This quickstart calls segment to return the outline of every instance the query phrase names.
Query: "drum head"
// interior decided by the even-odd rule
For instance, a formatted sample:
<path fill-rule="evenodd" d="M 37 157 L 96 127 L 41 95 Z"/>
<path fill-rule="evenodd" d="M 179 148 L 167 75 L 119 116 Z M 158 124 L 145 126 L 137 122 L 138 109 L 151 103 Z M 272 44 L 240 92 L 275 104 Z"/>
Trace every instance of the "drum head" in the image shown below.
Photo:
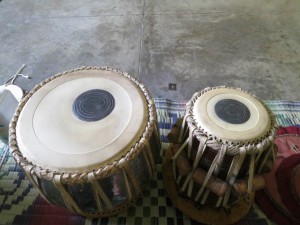
<path fill-rule="evenodd" d="M 202 129 L 209 134 L 224 142 L 236 142 L 243 143 L 252 142 L 265 136 L 269 130 L 271 125 L 271 119 L 268 112 L 262 102 L 252 95 L 245 92 L 239 89 L 228 88 L 224 87 L 218 87 L 220 88 L 212 89 L 199 96 L 194 103 L 193 110 L 193 116 L 196 126 Z"/>
<path fill-rule="evenodd" d="M 38 166 L 59 172 L 85 172 L 111 163 L 122 158 L 141 137 L 146 127 L 148 116 L 148 111 L 145 97 L 139 86 L 119 72 L 102 69 L 72 71 L 56 77 L 34 92 L 24 106 L 19 116 L 16 128 L 17 143 L 22 154 L 29 161 Z"/>

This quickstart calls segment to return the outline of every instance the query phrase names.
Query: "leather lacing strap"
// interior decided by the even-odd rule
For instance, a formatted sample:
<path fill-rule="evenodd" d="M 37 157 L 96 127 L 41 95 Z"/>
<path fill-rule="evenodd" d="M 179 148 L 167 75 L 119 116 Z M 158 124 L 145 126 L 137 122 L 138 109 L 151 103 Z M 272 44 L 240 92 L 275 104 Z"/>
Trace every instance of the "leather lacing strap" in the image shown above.
<path fill-rule="evenodd" d="M 152 176 L 154 172 L 154 170 L 150 162 L 147 151 L 145 152 L 146 151 L 142 151 L 141 153 L 145 161 L 148 171 L 149 174 L 152 178 Z"/>
<path fill-rule="evenodd" d="M 173 157 L 173 161 L 172 164 L 174 177 L 176 177 L 176 161 L 181 152 L 184 150 L 187 145 L 189 141 L 187 138 L 184 143 L 183 143 L 179 149 L 175 154 Z"/>
<path fill-rule="evenodd" d="M 219 149 L 219 154 L 217 154 L 217 161 L 214 171 L 214 175 L 218 176 L 216 175 L 218 175 L 221 168 L 222 164 L 224 160 L 225 155 L 228 147 L 227 144 L 222 144 L 220 151 Z"/>
<path fill-rule="evenodd" d="M 132 171 L 129 166 L 128 162 L 124 160 L 123 165 L 123 167 L 131 182 L 132 183 L 137 194 L 137 196 L 140 192 L 141 194 L 141 189 L 139 184 L 136 178 L 132 172 Z"/>
<path fill-rule="evenodd" d="M 265 141 L 261 143 L 260 143 L 256 146 L 257 148 L 258 153 L 255 159 L 255 166 L 257 166 L 263 152 L 264 152 L 266 143 Z"/>
<path fill-rule="evenodd" d="M 210 168 L 209 169 L 205 178 L 202 185 L 195 198 L 195 201 L 199 201 L 199 197 L 200 198 L 202 194 L 205 189 L 206 185 L 207 185 L 208 181 L 213 173 L 218 162 L 219 154 L 220 156 L 221 152 L 220 150 L 215 157 L 212 163 Z"/>
<path fill-rule="evenodd" d="M 242 165 L 245 159 L 247 154 L 247 150 L 245 146 L 244 146 L 240 148 L 240 152 L 239 154 L 234 156 L 226 178 L 226 182 L 229 184 L 224 196 L 219 198 L 217 202 L 216 207 L 219 207 L 223 200 L 223 206 L 226 206 L 229 199 L 232 188 L 232 186 L 234 183 Z"/>
<path fill-rule="evenodd" d="M 192 173 L 189 173 L 184 182 L 182 186 L 182 191 L 183 191 L 187 188 L 192 176 Z M 187 195 L 190 197 L 192 196 Z M 189 194 L 188 192 L 187 194 Z"/>
<path fill-rule="evenodd" d="M 101 187 L 96 179 L 94 172 L 90 172 L 89 174 L 88 172 L 88 179 L 92 185 L 94 191 L 94 195 L 96 199 L 96 203 L 99 210 L 99 211 L 103 211 L 103 207 L 101 201 L 102 199 L 108 209 L 113 209 L 113 207 L 110 201 Z"/>
<path fill-rule="evenodd" d="M 130 185 L 128 179 L 128 175 L 127 177 L 126 173 L 124 169 L 122 169 L 122 173 L 124 178 L 126 188 L 128 196 L 128 200 L 132 200 L 133 198 L 132 192 L 131 188 L 132 189 Z"/>
<path fill-rule="evenodd" d="M 183 119 L 179 135 L 178 139 L 178 143 L 182 143 L 183 140 L 182 140 L 184 136 L 186 131 L 187 131 L 186 127 L 185 123 L 186 125 L 186 116 L 187 118 L 186 114 L 183 118 Z"/>
<path fill-rule="evenodd" d="M 273 149 L 273 142 L 271 142 L 271 144 L 267 150 L 267 151 L 263 158 L 258 166 L 258 168 L 257 172 L 260 173 L 261 173 L 262 170 L 266 162 L 270 155 L 271 153 L 272 155 L 273 162 L 275 162 L 275 157 Z"/>
<path fill-rule="evenodd" d="M 244 146 L 240 148 L 240 150 L 239 155 L 236 155 L 233 162 L 233 167 L 232 174 L 229 174 L 228 179 L 230 181 L 228 181 L 230 185 L 233 185 L 238 174 L 245 159 L 247 154 L 247 148 Z"/>
<path fill-rule="evenodd" d="M 251 158 L 249 169 L 248 187 L 247 193 L 250 194 L 252 192 L 253 186 L 253 179 L 255 167 L 255 155 L 253 154 L 252 153 Z"/>
<path fill-rule="evenodd" d="M 153 127 L 152 134 L 153 135 L 154 135 L 155 140 L 159 148 L 161 148 L 160 136 L 160 132 L 156 122 L 152 122 L 151 124 L 152 126 L 150 127 Z"/>
<path fill-rule="evenodd" d="M 186 114 L 183 119 L 179 135 L 178 139 L 178 143 L 182 143 L 181 147 L 179 149 L 175 154 L 173 157 L 173 161 L 172 165 L 174 177 L 176 177 L 176 161 L 178 157 L 188 144 L 192 140 L 191 137 L 188 137 L 183 143 L 183 138 L 186 134 L 188 131 L 187 127 L 186 126 L 186 118 L 187 120 Z M 181 178 L 181 177 L 180 174 L 177 180 L 177 182 L 178 184 Z M 191 142 L 190 145 L 192 144 Z"/>
<path fill-rule="evenodd" d="M 210 191 L 209 189 L 206 189 L 201 199 L 200 204 L 204 205 L 209 195 Z"/>
<path fill-rule="evenodd" d="M 199 201 L 200 198 L 209 180 L 212 175 L 212 173 L 216 176 L 217 176 L 219 172 L 223 162 L 225 154 L 226 154 L 227 146 L 226 144 L 223 144 L 221 148 L 218 152 L 214 159 L 212 164 L 206 176 L 202 185 L 203 185 L 203 189 L 202 186 L 195 199 L 197 201 Z M 210 191 L 208 190 L 206 190 L 202 198 L 201 202 L 204 204 L 207 198 Z"/>
<path fill-rule="evenodd" d="M 193 174 L 196 168 L 197 168 L 201 158 L 203 154 L 206 147 L 206 145 L 207 137 L 205 136 L 200 136 L 199 139 L 200 139 L 199 141 L 199 145 L 198 147 L 196 156 L 195 161 L 194 161 L 192 170 L 191 175 Z M 190 179 L 188 190 L 188 196 L 191 196 L 193 187 L 193 183 L 194 183 L 193 179 Z"/>
<path fill-rule="evenodd" d="M 55 175 L 54 177 L 54 181 L 55 185 L 59 191 L 60 191 L 65 202 L 66 207 L 71 211 L 76 212 L 82 215 L 83 213 L 83 212 L 73 198 L 68 192 L 65 188 L 61 181 L 61 175 Z"/>
<path fill-rule="evenodd" d="M 155 170 L 155 164 L 151 149 L 149 142 L 149 141 L 144 138 L 142 138 L 141 141 L 143 143 L 146 150 L 147 151 L 142 151 L 143 156 L 146 162 L 149 172 L 150 176 L 152 176 Z"/>
<path fill-rule="evenodd" d="M 189 159 L 191 159 L 191 155 L 193 140 L 193 134 L 196 129 L 197 128 L 193 129 L 190 130 L 188 140 L 189 140 L 188 144 L 187 155 Z"/>
<path fill-rule="evenodd" d="M 200 136 L 199 141 L 200 142 L 198 147 L 196 156 L 195 160 L 193 164 L 193 172 L 197 167 L 203 154 L 206 147 L 206 145 L 207 137 L 205 136 Z"/>
<path fill-rule="evenodd" d="M 33 166 L 29 165 L 27 165 L 23 167 L 26 175 L 32 185 L 38 190 L 40 190 L 40 195 L 50 204 L 52 204 L 44 194 L 41 190 L 41 188 L 40 188 L 37 180 L 35 179 L 38 179 L 34 177 L 33 172 Z"/>

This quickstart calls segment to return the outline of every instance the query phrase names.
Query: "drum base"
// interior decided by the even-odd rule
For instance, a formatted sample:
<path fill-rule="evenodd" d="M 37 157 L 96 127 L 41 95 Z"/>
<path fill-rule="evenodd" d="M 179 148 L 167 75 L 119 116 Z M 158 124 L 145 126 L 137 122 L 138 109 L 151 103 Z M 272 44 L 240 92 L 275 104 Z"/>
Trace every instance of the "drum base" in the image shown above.
<path fill-rule="evenodd" d="M 231 224 L 236 222 L 242 218 L 247 214 L 251 207 L 254 199 L 254 192 L 250 194 L 247 198 L 241 200 L 234 204 L 231 208 L 231 212 L 229 212 L 224 208 L 216 208 L 209 206 L 205 206 L 202 208 L 197 208 L 194 201 L 190 199 L 183 198 L 180 194 L 180 190 L 175 180 L 172 170 L 172 154 L 171 149 L 173 145 L 171 143 L 164 157 L 163 166 L 163 181 L 168 195 L 171 200 L 175 206 L 177 208 L 186 215 L 196 221 L 202 223 L 217 225 L 222 225 Z"/>

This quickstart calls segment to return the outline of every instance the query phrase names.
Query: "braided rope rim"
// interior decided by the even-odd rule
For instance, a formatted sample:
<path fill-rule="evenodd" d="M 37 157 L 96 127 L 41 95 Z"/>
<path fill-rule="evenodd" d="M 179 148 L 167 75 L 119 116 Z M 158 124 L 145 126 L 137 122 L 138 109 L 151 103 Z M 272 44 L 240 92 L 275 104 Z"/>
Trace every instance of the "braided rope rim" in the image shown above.
<path fill-rule="evenodd" d="M 253 94 L 240 88 L 223 86 L 218 86 L 216 87 L 208 87 L 199 92 L 197 92 L 193 95 L 191 99 L 186 105 L 186 110 L 185 115 L 188 126 L 193 132 L 198 140 L 200 141 L 200 136 L 207 136 L 208 138 L 206 144 L 214 149 L 220 149 L 223 144 L 228 144 L 227 152 L 230 154 L 239 154 L 239 147 L 246 147 L 248 153 L 255 153 L 263 146 L 265 147 L 274 141 L 275 133 L 276 135 L 277 126 L 275 117 L 273 113 L 266 104 Z M 194 104 L 199 97 L 204 94 L 208 92 L 220 88 L 226 88 L 231 89 L 238 90 L 250 95 L 260 102 L 264 106 L 268 113 L 270 118 L 270 125 L 269 129 L 265 133 L 265 134 L 256 139 L 246 141 L 248 142 L 235 141 L 231 141 L 222 139 L 208 132 L 205 128 L 198 125 L 193 117 L 193 110 Z"/>
<path fill-rule="evenodd" d="M 141 138 L 149 139 L 154 131 L 157 130 L 157 118 L 155 105 L 150 94 L 142 83 L 128 73 L 107 67 L 99 67 L 86 66 L 56 74 L 37 85 L 21 100 L 11 121 L 9 127 L 9 147 L 12 155 L 19 165 L 23 168 L 29 168 L 31 175 L 49 180 L 53 179 L 55 175 L 61 175 L 61 183 L 79 183 L 88 181 L 87 177 L 90 172 L 94 173 L 96 178 L 102 178 L 110 175 L 122 168 L 124 163 L 126 163 L 138 155 L 142 150 L 144 145 Z M 43 168 L 33 163 L 23 156 L 19 149 L 16 137 L 16 127 L 20 113 L 27 102 L 37 91 L 45 85 L 53 80 L 63 76 L 66 76 L 74 72 L 83 71 L 87 71 L 89 70 L 97 70 L 114 72 L 128 79 L 139 88 L 144 96 L 148 107 L 148 121 L 142 135 L 140 140 L 135 143 L 123 156 L 123 158 L 116 160 L 110 164 L 105 165 L 104 167 L 96 168 L 90 171 L 86 171 L 82 173 L 62 173 Z"/>
<path fill-rule="evenodd" d="M 102 212 L 92 213 L 94 212 L 88 212 L 78 213 L 81 214 L 83 216 L 91 218 L 108 217 L 116 215 L 123 211 L 129 207 L 133 205 L 137 198 L 138 197 L 135 197 L 131 200 L 129 200 L 111 210 L 106 210 Z"/>

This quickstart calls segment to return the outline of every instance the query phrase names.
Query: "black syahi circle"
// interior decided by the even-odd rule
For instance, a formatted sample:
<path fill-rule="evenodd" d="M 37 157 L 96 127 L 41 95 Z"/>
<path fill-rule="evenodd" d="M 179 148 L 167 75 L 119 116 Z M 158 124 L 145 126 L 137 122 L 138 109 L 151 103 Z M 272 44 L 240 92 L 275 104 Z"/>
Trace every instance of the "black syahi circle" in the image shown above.
<path fill-rule="evenodd" d="M 248 121 L 250 117 L 251 114 L 247 106 L 241 102 L 233 99 L 224 99 L 217 102 L 214 108 L 217 115 L 220 119 L 228 123 L 233 124 L 242 124 Z"/>
<path fill-rule="evenodd" d="M 89 121 L 87 122 L 97 121 L 102 119 L 109 115 L 113 110 L 115 105 L 115 100 L 111 93 L 107 91 L 100 89 L 93 89 L 82 93 L 74 100 L 73 107 L 72 106 L 73 112 L 77 118 L 83 121 Z"/>

